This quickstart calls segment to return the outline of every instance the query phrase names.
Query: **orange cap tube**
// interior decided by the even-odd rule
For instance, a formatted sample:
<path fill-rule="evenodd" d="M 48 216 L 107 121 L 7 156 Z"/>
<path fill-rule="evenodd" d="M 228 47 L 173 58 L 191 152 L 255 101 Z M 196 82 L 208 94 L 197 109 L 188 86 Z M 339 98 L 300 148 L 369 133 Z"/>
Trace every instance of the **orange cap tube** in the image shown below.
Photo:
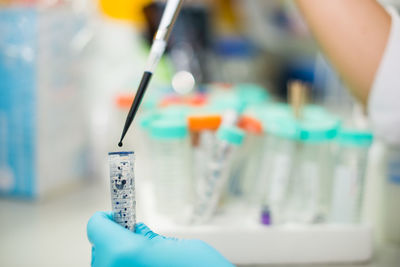
<path fill-rule="evenodd" d="M 193 115 L 188 117 L 188 126 L 191 131 L 199 132 L 200 131 L 209 130 L 214 131 L 218 129 L 221 123 L 222 119 L 220 115 Z"/>
<path fill-rule="evenodd" d="M 252 117 L 244 115 L 239 120 L 238 124 L 239 128 L 240 128 L 245 131 L 256 135 L 261 135 L 263 132 L 263 128 L 262 123 L 258 120 Z"/>

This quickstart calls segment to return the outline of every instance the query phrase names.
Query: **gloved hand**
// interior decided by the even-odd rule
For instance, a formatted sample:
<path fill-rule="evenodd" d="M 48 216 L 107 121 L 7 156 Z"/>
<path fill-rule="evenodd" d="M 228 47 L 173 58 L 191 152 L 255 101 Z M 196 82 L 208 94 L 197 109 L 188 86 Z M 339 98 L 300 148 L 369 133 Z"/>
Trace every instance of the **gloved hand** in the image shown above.
<path fill-rule="evenodd" d="M 199 240 L 185 240 L 163 237 L 151 231 L 147 226 L 142 223 L 138 223 L 134 233 L 122 227 L 113 221 L 112 217 L 112 213 L 96 212 L 90 219 L 87 226 L 87 232 L 89 240 L 92 244 L 92 267 L 120 267 L 161 266 L 171 266 L 175 267 L 192 266 L 233 266 L 225 258 L 209 245 Z"/>

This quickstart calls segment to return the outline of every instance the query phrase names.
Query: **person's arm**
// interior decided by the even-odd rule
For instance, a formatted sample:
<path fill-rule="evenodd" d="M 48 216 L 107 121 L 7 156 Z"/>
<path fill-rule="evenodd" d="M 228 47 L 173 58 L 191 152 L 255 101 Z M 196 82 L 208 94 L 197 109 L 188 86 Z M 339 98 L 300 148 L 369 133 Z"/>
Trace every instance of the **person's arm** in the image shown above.
<path fill-rule="evenodd" d="M 390 16 L 381 5 L 374 0 L 296 0 L 297 3 L 304 17 L 321 48 L 356 97 L 365 105 L 367 104 L 370 91 L 377 70 L 384 52 L 389 35 L 391 24 L 391 20 Z"/>

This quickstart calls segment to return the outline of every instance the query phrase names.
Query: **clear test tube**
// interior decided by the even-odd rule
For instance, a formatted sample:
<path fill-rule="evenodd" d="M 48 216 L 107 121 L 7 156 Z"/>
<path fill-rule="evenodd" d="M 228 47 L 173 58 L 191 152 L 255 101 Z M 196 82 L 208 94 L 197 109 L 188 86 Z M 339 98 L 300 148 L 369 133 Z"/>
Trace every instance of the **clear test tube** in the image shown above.
<path fill-rule="evenodd" d="M 239 147 L 242 143 L 245 135 L 243 131 L 235 127 L 222 126 L 217 133 L 218 140 L 214 148 L 212 155 L 207 159 L 206 168 L 198 184 L 199 186 L 196 194 L 196 198 L 193 216 L 193 223 L 205 223 L 211 218 L 217 207 L 224 189 L 226 183 L 229 177 L 229 171 L 231 167 L 232 160 Z"/>
<path fill-rule="evenodd" d="M 243 145 L 241 156 L 236 158 L 237 164 L 233 165 L 237 167 L 231 170 L 231 183 L 234 177 L 239 181 L 230 185 L 236 185 L 236 187 L 231 187 L 230 193 L 237 197 L 243 197 L 247 200 L 253 196 L 254 192 L 257 174 L 258 174 L 261 166 L 261 160 L 264 152 L 263 149 L 264 138 L 263 131 L 263 126 L 261 122 L 254 117 L 248 115 L 244 115 L 239 118 L 238 127 L 246 132 L 246 139 Z"/>
<path fill-rule="evenodd" d="M 153 182 L 156 201 L 156 207 L 158 211 L 176 222 L 185 224 L 191 211 L 192 189 L 191 169 L 190 152 L 190 145 L 187 127 L 185 121 L 181 119 L 162 117 L 152 123 L 151 128 L 152 150 L 152 158 L 153 162 L 152 166 L 154 173 Z"/>
<path fill-rule="evenodd" d="M 197 191 L 198 183 L 205 168 L 206 161 L 204 159 L 209 158 L 212 154 L 213 149 L 217 140 L 216 131 L 219 127 L 222 119 L 220 115 L 207 113 L 207 110 L 203 113 L 199 113 L 190 115 L 187 120 L 191 136 L 191 140 L 193 155 L 193 174 L 195 191 L 196 189 Z"/>
<path fill-rule="evenodd" d="M 114 221 L 129 230 L 134 231 L 136 220 L 136 208 L 135 191 L 134 168 L 134 152 L 110 152 L 109 157 L 110 179 L 112 208 Z"/>
<path fill-rule="evenodd" d="M 297 158 L 297 147 L 296 143 L 297 137 L 297 130 L 295 120 L 290 117 L 279 113 L 275 114 L 268 114 L 264 120 L 265 127 L 267 134 L 264 141 L 264 146 L 265 152 L 262 157 L 262 161 L 258 179 L 254 188 L 254 198 L 255 202 L 261 204 L 262 208 L 262 216 L 270 217 L 268 224 L 280 224 L 283 220 L 283 208 L 285 201 L 288 196 L 288 189 L 290 180 L 290 176 Z M 265 224 L 264 219 L 262 217 L 262 223 Z"/>
<path fill-rule="evenodd" d="M 284 223 L 298 223 L 302 224 L 319 223 L 325 222 L 329 215 L 332 188 L 333 164 L 332 151 L 331 149 L 332 141 L 336 136 L 341 122 L 336 118 L 328 114 L 321 114 L 317 116 L 305 118 L 298 123 L 299 136 L 296 146 L 296 152 L 298 156 L 293 164 L 288 185 L 288 193 L 282 210 Z"/>
<path fill-rule="evenodd" d="M 330 212 L 330 221 L 336 223 L 358 223 L 361 219 L 361 211 L 363 198 L 364 186 L 369 150 L 373 140 L 373 136 L 370 131 L 350 128 L 342 128 L 339 132 L 336 142 L 338 151 L 336 155 L 335 166 L 333 174 L 332 191 L 332 196 Z"/>

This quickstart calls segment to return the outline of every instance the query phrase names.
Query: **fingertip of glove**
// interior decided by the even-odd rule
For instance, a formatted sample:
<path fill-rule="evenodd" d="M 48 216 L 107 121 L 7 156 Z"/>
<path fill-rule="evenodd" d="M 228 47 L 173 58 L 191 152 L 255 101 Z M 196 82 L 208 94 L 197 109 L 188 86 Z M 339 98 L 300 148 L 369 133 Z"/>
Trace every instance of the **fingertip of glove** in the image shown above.
<path fill-rule="evenodd" d="M 135 233 L 140 234 L 145 233 L 151 230 L 148 227 L 148 226 L 141 222 L 137 222 L 139 223 L 136 223 L 135 228 Z"/>
<path fill-rule="evenodd" d="M 112 216 L 113 216 L 112 212 L 110 212 L 98 211 L 94 213 L 88 221 L 87 226 L 87 232 L 89 239 L 92 232 L 96 230 L 99 226 L 100 228 L 102 224 L 107 221 L 112 220 Z"/>
<path fill-rule="evenodd" d="M 98 222 L 107 219 L 112 219 L 112 213 L 108 212 L 98 211 L 94 213 L 89 220 L 87 226 L 88 224 L 88 228 L 92 226 Z"/>
<path fill-rule="evenodd" d="M 159 235 L 153 232 L 148 226 L 143 223 L 140 222 L 136 224 L 135 229 L 135 233 L 143 236 L 149 239 L 154 239 L 154 238 L 159 236 Z"/>

